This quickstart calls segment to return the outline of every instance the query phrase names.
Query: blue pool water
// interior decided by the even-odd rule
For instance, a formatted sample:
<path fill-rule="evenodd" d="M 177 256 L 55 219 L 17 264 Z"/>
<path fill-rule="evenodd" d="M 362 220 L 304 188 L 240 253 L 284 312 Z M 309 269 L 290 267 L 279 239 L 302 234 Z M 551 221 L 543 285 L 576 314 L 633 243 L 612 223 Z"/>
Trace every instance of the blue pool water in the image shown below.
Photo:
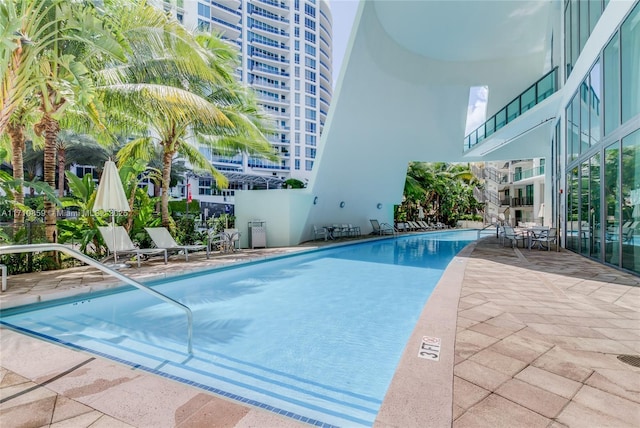
<path fill-rule="evenodd" d="M 190 307 L 194 315 L 194 354 L 186 354 L 186 318 L 183 312 L 138 290 L 126 291 L 37 309 L 3 311 L 2 323 L 36 335 L 105 356 L 239 400 L 307 422 L 340 426 L 368 426 L 372 425 L 406 343 L 426 302 L 450 260 L 468 243 L 476 238 L 476 231 L 457 231 L 414 235 L 325 249 L 229 269 L 208 271 L 154 284 L 157 289 Z"/>

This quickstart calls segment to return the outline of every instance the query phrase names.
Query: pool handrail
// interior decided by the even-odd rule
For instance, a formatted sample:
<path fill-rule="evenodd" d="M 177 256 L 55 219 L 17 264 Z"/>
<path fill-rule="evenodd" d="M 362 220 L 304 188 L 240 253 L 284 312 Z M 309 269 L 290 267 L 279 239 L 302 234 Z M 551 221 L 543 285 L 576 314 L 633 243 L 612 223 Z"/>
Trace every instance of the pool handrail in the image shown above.
<path fill-rule="evenodd" d="M 154 296 L 185 311 L 187 316 L 188 324 L 188 353 L 193 354 L 192 346 L 193 318 L 191 309 L 185 305 L 177 301 L 172 298 L 136 281 L 131 278 L 112 269 L 96 260 L 89 257 L 81 252 L 62 244 L 50 243 L 42 244 L 14 245 L 0 246 L 0 255 L 14 253 L 27 253 L 47 251 L 59 251 L 67 254 L 110 275 L 122 281 Z"/>

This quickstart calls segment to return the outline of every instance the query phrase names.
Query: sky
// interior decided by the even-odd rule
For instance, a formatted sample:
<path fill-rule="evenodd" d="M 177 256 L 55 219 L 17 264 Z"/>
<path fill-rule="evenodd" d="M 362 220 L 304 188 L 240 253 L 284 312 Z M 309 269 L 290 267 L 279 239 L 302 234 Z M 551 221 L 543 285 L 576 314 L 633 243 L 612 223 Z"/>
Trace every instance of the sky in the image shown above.
<path fill-rule="evenodd" d="M 353 25 L 358 6 L 358 0 L 328 0 L 331 9 L 333 22 L 333 85 L 335 90 L 336 83 L 340 74 L 343 60 Z M 469 102 L 467 114 L 467 123 L 465 135 L 479 127 L 486 119 L 486 109 L 489 91 L 486 86 L 472 87 L 470 90 Z"/>

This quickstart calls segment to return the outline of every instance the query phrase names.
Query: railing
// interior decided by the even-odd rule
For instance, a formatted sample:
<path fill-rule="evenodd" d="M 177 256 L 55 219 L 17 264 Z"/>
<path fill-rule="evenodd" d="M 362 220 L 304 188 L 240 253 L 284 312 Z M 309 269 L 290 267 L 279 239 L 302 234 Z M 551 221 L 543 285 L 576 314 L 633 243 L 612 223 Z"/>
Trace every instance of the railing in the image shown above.
<path fill-rule="evenodd" d="M 483 141 L 491 135 L 506 125 L 550 96 L 558 90 L 557 67 L 549 72 L 528 88 L 501 110 L 490 118 L 478 128 L 465 137 L 464 146 L 465 151 L 470 149 Z"/>
<path fill-rule="evenodd" d="M 43 244 L 0 246 L 0 254 L 25 253 L 48 251 L 59 251 L 67 254 L 110 275 L 120 280 L 160 299 L 185 311 L 187 316 L 188 326 L 188 353 L 193 354 L 192 345 L 193 319 L 191 310 L 183 304 L 161 293 L 130 278 L 110 268 L 78 251 L 61 244 L 49 243 Z"/>
<path fill-rule="evenodd" d="M 514 176 L 513 181 L 515 182 L 523 180 L 537 176 L 544 175 L 545 171 L 545 170 L 544 166 L 541 166 L 534 168 L 514 173 Z"/>
<path fill-rule="evenodd" d="M 514 207 L 523 206 L 532 206 L 533 204 L 533 197 L 512 197 L 510 206 Z"/>

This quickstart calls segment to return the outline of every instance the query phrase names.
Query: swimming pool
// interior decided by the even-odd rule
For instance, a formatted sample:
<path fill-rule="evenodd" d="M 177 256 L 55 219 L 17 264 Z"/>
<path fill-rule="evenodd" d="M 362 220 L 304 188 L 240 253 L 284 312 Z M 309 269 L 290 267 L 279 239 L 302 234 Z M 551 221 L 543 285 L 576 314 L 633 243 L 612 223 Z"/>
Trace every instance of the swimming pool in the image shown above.
<path fill-rule="evenodd" d="M 157 289 L 189 306 L 194 312 L 194 355 L 185 352 L 186 321 L 184 313 L 137 290 L 133 290 L 27 311 L 18 309 L 3 311 L 1 323 L 59 342 L 151 371 L 223 395 L 307 422 L 341 426 L 368 426 L 372 425 L 408 338 L 423 307 L 451 258 L 477 235 L 475 230 L 415 235 L 337 247 L 243 266 L 188 275 L 155 284 Z"/>

